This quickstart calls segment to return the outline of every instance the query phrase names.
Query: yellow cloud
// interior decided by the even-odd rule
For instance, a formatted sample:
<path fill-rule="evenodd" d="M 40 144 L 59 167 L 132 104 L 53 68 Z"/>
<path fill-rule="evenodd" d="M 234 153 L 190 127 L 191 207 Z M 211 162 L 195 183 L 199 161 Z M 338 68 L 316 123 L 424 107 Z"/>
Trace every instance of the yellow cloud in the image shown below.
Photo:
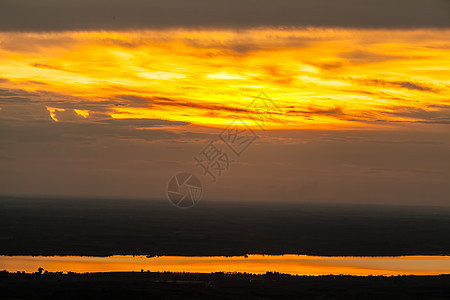
<path fill-rule="evenodd" d="M 153 118 L 191 122 L 198 125 L 223 127 L 236 117 L 249 120 L 274 113 L 257 111 L 246 107 L 263 89 L 282 111 L 280 118 L 267 118 L 267 128 L 321 128 L 360 127 L 366 122 L 381 120 L 389 122 L 418 120 L 417 117 L 394 114 L 398 110 L 407 107 L 424 110 L 450 105 L 450 30 L 364 30 L 307 28 L 309 29 L 255 29 L 239 31 L 217 30 L 168 30 L 117 32 L 4 33 L 0 33 L 0 78 L 7 78 L 14 87 L 30 91 L 40 90 L 76 97 L 80 108 L 74 112 L 86 118 L 89 112 L 83 102 L 101 104 L 115 118 Z M 47 108 L 55 122 L 56 104 L 49 104 Z"/>
<path fill-rule="evenodd" d="M 74 109 L 75 113 L 78 115 L 83 117 L 84 118 L 90 117 L 89 116 L 89 112 L 88 110 L 84 110 Z"/>
<path fill-rule="evenodd" d="M 59 121 L 56 116 L 56 112 L 60 111 L 61 112 L 66 110 L 64 109 L 62 109 L 50 107 L 47 106 L 46 109 L 49 111 L 50 115 L 50 116 L 53 120 L 53 121 L 57 122 Z"/>

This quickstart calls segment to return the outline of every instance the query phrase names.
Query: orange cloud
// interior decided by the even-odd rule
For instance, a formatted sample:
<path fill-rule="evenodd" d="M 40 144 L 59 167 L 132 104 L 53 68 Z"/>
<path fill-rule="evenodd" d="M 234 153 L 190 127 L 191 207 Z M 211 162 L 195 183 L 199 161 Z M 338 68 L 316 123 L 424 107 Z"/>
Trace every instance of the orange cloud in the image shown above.
<path fill-rule="evenodd" d="M 236 31 L 224 30 L 168 30 L 117 32 L 4 33 L 0 33 L 0 77 L 9 80 L 0 82 L 1 87 L 60 94 L 64 97 L 52 104 L 53 98 L 46 103 L 50 114 L 55 121 L 55 112 L 68 106 L 85 119 L 100 107 L 114 118 L 143 118 L 190 122 L 197 125 L 222 127 L 238 117 L 251 121 L 265 115 L 267 128 L 330 128 L 376 126 L 387 123 L 425 121 L 417 116 L 396 113 L 409 108 L 427 112 L 450 105 L 450 30 L 362 30 L 340 29 L 262 29 Z M 263 89 L 278 106 L 265 111 L 247 106 Z M 279 118 L 270 118 L 271 114 L 276 114 Z M 63 101 L 65 106 L 61 106 L 58 101 Z"/>

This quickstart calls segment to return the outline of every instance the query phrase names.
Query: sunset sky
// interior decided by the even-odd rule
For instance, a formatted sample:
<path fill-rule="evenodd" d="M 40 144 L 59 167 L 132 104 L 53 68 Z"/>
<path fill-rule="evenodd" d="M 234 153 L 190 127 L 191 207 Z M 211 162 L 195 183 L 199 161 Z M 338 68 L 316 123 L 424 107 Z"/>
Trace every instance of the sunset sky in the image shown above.
<path fill-rule="evenodd" d="M 445 0 L 417 1 L 396 0 L 392 1 L 276 1 L 129 1 L 125 6 L 118 1 L 55 1 L 7 0 L 0 3 L 0 195 L 81 196 L 154 199 L 164 198 L 167 181 L 178 172 L 193 172 L 205 187 L 203 199 L 362 203 L 418 204 L 450 205 L 450 2 Z M 241 156 L 236 158 L 214 184 L 195 163 L 194 157 L 235 120 L 259 137 Z"/>

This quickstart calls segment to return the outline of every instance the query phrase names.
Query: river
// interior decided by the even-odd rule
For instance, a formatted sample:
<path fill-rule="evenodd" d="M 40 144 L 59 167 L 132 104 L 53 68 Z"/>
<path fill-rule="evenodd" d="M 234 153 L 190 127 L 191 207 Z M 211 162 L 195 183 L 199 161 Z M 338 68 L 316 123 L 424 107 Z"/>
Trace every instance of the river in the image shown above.
<path fill-rule="evenodd" d="M 41 267 L 50 272 L 60 271 L 65 272 L 76 272 L 80 273 L 91 272 L 141 271 L 162 272 L 166 271 L 175 272 L 200 272 L 204 273 L 217 272 L 244 272 L 258 274 L 269 272 L 276 272 L 301 275 L 324 275 L 331 274 L 362 275 L 425 275 L 450 274 L 450 256 L 411 256 L 389 257 L 326 257 L 302 255 L 249 255 L 245 257 L 198 257 L 164 256 L 155 257 L 137 256 L 86 257 L 82 256 L 0 256 L 0 270 L 6 270 L 10 272 L 22 271 L 29 272 L 34 272 Z"/>

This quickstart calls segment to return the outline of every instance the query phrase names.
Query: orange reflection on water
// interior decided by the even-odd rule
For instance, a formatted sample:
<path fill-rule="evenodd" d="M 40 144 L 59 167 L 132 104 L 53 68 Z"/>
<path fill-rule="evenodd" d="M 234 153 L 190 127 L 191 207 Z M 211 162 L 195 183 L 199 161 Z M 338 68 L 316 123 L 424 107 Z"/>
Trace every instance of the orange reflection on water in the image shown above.
<path fill-rule="evenodd" d="M 171 256 L 153 257 L 149 258 L 142 256 L 83 257 L 75 256 L 56 256 L 52 257 L 38 256 L 0 256 L 0 270 L 6 269 L 11 272 L 19 271 L 34 272 L 40 267 L 52 272 L 60 271 L 67 272 L 103 272 L 148 270 L 152 272 L 161 272 L 165 271 L 178 272 L 198 272 L 202 273 L 219 272 L 244 272 L 258 274 L 270 271 L 290 274 L 307 275 L 341 274 L 354 275 L 433 275 L 450 273 L 450 256 L 413 256 L 391 257 L 324 257 L 301 255 L 284 255 L 280 256 L 266 255 L 250 255 L 246 257 L 187 257 Z"/>

